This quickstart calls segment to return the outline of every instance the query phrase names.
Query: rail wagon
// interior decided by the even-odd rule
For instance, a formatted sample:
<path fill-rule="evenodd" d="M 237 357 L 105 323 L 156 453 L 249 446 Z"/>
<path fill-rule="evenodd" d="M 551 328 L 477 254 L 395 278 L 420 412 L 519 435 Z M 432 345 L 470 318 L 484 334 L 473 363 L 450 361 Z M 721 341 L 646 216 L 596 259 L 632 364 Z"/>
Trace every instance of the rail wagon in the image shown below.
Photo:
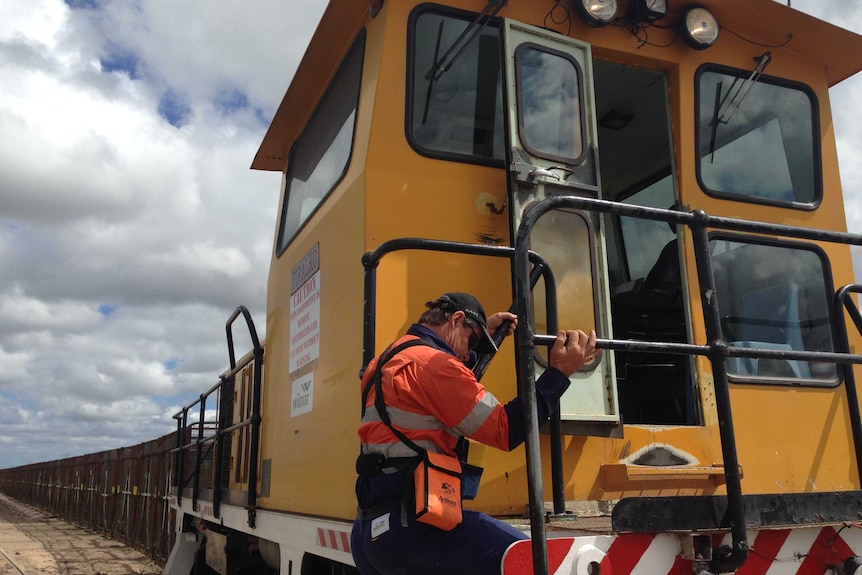
<path fill-rule="evenodd" d="M 140 444 L 57 460 L 40 462 L 11 468 L 0 469 L 0 492 L 39 509 L 49 515 L 81 526 L 91 531 L 119 541 L 142 552 L 163 566 L 173 549 L 175 531 L 173 511 L 170 506 L 170 498 L 174 483 L 172 469 L 176 459 L 172 452 L 176 444 L 176 434 L 170 434 Z"/>
<path fill-rule="evenodd" d="M 498 398 L 525 397 L 526 445 L 508 454 L 473 444 L 469 463 L 485 468 L 479 496 L 464 505 L 513 522 L 532 537 L 508 549 L 502 574 L 856 573 L 862 563 L 860 467 L 862 442 L 857 382 L 860 317 L 850 251 L 862 238 L 847 231 L 828 89 L 862 69 L 862 37 L 770 0 L 331 0 L 250 167 L 283 173 L 269 278 L 265 343 L 242 306 L 227 322 L 230 367 L 199 399 L 178 413 L 172 503 L 177 515 L 176 542 L 164 573 L 355 573 L 348 536 L 357 511 L 354 490 L 360 408 L 359 371 L 417 318 L 425 302 L 448 290 L 475 293 L 490 311 L 511 309 L 520 316 L 516 333 L 476 367 L 483 384 Z M 551 424 L 539 428 L 534 407 L 536 377 L 547 367 L 547 348 L 558 327 L 596 329 L 604 354 L 575 374 Z M 236 330 L 250 333 L 253 350 L 233 350 Z"/>

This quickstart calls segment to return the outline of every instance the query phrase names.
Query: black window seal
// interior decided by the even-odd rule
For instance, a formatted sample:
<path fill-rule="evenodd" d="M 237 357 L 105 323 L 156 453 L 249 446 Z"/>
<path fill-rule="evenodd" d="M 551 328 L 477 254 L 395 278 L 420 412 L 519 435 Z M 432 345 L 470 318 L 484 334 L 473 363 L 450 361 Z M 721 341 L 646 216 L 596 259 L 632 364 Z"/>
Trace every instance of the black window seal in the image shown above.
<path fill-rule="evenodd" d="M 789 202 L 759 197 L 713 190 L 704 184 L 701 175 L 701 160 L 699 153 L 701 131 L 700 120 L 700 80 L 703 73 L 714 72 L 727 74 L 745 79 L 751 75 L 751 71 L 712 63 L 700 65 L 694 75 L 695 99 L 694 121 L 695 127 L 695 165 L 698 184 L 705 194 L 714 198 L 805 211 L 814 211 L 821 205 L 824 193 L 822 148 L 820 141 L 820 103 L 815 92 L 806 84 L 775 76 L 761 74 L 757 81 L 777 86 L 799 90 L 807 95 L 812 105 L 812 115 L 813 173 L 815 189 L 815 199 L 811 202 Z"/>

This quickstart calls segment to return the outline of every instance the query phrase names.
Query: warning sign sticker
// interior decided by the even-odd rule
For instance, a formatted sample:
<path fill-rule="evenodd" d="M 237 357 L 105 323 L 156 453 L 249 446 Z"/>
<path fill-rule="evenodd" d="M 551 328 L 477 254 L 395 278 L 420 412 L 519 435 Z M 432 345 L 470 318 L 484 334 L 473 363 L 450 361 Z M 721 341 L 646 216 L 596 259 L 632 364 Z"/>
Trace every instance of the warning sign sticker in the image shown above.
<path fill-rule="evenodd" d="M 293 274 L 294 279 L 303 279 L 302 283 L 297 282 L 297 286 L 293 291 L 290 302 L 290 335 L 289 372 L 293 372 L 311 362 L 319 357 L 320 339 L 320 291 L 321 273 L 319 269 L 318 246 L 316 245 L 296 267 Z"/>

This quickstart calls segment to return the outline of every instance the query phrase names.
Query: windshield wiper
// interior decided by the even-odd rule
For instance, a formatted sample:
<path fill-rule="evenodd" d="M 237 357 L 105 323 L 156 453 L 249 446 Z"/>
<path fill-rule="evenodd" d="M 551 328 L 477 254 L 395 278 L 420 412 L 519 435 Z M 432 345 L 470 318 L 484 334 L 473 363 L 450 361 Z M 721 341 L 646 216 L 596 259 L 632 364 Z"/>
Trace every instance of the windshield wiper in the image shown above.
<path fill-rule="evenodd" d="M 422 125 L 424 125 L 427 121 L 431 97 L 436 78 L 434 77 L 429 78 L 426 74 L 426 79 L 429 79 L 428 83 L 424 105 L 422 120 Z M 445 21 L 441 18 L 438 29 L 438 32 L 435 45 L 434 56 L 434 61 L 437 62 L 443 31 L 444 23 Z"/>
<path fill-rule="evenodd" d="M 730 98 L 733 87 L 728 92 L 729 101 L 722 111 L 718 112 L 718 122 L 728 124 L 733 115 L 758 79 L 771 60 L 771 53 L 767 52 L 754 60 L 758 62 L 756 67 L 748 79 L 747 79 L 740 85 L 735 93 Z"/>
<path fill-rule="evenodd" d="M 442 57 L 438 59 L 444 24 L 442 17 L 439 25 L 434 52 L 434 62 L 425 77 L 428 82 L 422 117 L 423 126 L 427 121 L 432 93 L 435 83 L 443 74 L 449 70 L 454 63 L 479 34 L 491 19 L 507 4 L 507 0 L 488 0 L 488 4 L 472 23 L 467 26 L 453 43 Z"/>
<path fill-rule="evenodd" d="M 771 52 L 767 51 L 763 55 L 754 58 L 757 64 L 751 75 L 743 82 L 737 86 L 739 78 L 735 78 L 725 97 L 721 99 L 722 84 L 720 80 L 716 85 L 716 93 L 713 116 L 709 124 L 711 131 L 710 146 L 709 150 L 711 163 L 714 159 L 715 146 L 718 124 L 728 124 L 732 117 L 761 75 L 771 60 Z"/>
<path fill-rule="evenodd" d="M 501 9 L 507 5 L 508 0 L 488 0 L 488 4 L 471 24 L 466 27 L 441 58 L 437 59 L 435 54 L 435 61 L 430 70 L 426 73 L 425 78 L 433 83 L 444 73 L 448 71 L 454 63 L 490 21 Z M 442 33 L 442 25 L 439 32 Z"/>

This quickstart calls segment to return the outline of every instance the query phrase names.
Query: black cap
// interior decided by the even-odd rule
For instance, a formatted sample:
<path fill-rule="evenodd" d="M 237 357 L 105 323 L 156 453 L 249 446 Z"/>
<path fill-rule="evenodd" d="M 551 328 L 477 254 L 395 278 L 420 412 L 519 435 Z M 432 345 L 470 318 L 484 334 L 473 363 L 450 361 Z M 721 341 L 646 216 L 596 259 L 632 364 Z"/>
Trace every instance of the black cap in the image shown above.
<path fill-rule="evenodd" d="M 487 323 L 485 311 L 479 300 L 469 294 L 461 292 L 450 292 L 444 294 L 437 299 L 425 304 L 430 308 L 438 308 L 448 312 L 462 311 L 466 317 L 478 324 L 481 328 L 483 335 L 475 349 L 478 353 L 483 354 L 495 353 L 497 348 L 487 328 Z"/>

